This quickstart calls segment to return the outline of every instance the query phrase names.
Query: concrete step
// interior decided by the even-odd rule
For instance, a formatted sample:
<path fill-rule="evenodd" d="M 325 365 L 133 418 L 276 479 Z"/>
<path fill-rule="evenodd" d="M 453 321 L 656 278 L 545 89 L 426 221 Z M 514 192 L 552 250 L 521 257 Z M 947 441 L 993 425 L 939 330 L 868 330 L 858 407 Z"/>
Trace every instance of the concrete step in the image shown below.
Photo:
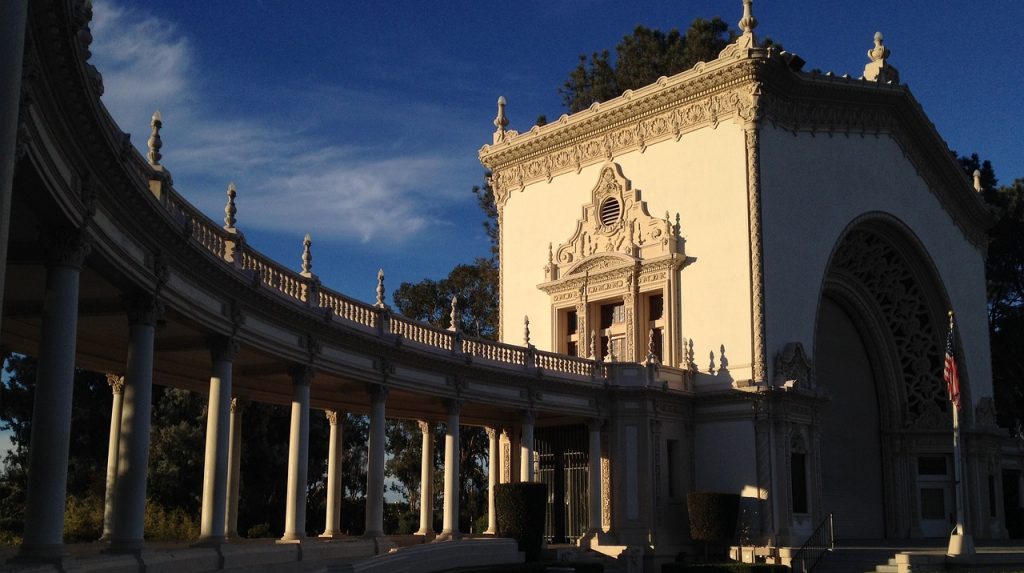
<path fill-rule="evenodd" d="M 815 568 L 815 573 L 897 573 L 895 558 L 895 550 L 884 548 L 838 548 L 832 551 L 827 552 Z"/>

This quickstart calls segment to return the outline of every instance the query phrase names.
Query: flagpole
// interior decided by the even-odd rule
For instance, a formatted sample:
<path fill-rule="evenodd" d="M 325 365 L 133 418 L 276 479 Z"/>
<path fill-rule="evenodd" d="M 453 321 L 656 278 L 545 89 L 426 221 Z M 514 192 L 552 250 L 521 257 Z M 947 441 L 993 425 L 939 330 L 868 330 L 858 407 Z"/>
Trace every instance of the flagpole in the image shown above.
<path fill-rule="evenodd" d="M 965 521 L 963 501 L 961 447 L 959 416 L 959 394 L 954 401 L 954 396 L 950 392 L 950 402 L 952 407 L 953 423 L 954 482 L 956 506 L 956 528 L 951 534 L 946 555 L 953 556 L 970 556 L 975 554 L 972 536 L 965 531 Z M 946 365 L 944 376 L 947 380 L 951 376 L 956 378 L 955 354 L 952 354 L 952 342 L 954 338 L 954 314 L 951 309 L 948 314 L 950 327 L 947 348 Z M 950 374 L 949 365 L 952 361 L 953 374 Z"/>

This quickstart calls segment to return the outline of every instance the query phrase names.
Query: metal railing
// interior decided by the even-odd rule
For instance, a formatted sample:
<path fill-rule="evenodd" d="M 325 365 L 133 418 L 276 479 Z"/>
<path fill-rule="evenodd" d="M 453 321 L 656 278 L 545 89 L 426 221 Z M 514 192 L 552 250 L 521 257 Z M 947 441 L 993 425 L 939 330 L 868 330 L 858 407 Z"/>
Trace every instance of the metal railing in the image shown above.
<path fill-rule="evenodd" d="M 792 556 L 790 566 L 792 572 L 807 573 L 812 572 L 824 555 L 835 548 L 834 527 L 834 515 L 830 512 L 805 542 Z"/>

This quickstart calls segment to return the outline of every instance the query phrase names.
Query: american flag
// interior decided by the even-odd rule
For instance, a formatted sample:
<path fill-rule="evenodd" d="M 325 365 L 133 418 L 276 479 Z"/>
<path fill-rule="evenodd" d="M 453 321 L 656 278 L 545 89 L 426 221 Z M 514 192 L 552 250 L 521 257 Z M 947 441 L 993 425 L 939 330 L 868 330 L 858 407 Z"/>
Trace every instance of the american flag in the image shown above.
<path fill-rule="evenodd" d="M 944 381 L 946 382 L 950 400 L 958 411 L 961 409 L 960 392 L 960 385 L 957 367 L 955 359 L 954 332 L 954 325 L 951 315 L 950 320 L 950 328 L 947 340 L 944 364 Z"/>

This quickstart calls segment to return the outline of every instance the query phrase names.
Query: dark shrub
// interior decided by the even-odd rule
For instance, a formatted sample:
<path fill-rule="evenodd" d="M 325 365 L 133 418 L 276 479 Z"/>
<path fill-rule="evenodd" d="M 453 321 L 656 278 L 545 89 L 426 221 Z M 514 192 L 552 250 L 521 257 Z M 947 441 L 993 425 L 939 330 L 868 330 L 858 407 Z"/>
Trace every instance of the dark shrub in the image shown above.
<path fill-rule="evenodd" d="M 712 542 L 728 542 L 733 538 L 737 524 L 740 495 L 736 494 L 709 492 L 695 492 L 687 495 L 687 508 L 689 515 L 690 534 L 692 539 L 699 541 Z"/>
<path fill-rule="evenodd" d="M 545 521 L 547 490 L 545 484 L 532 482 L 497 484 L 495 491 L 495 502 L 497 525 L 499 535 L 516 539 L 520 549 L 524 552 L 527 561 L 535 561 L 539 558 L 542 545 Z"/>

